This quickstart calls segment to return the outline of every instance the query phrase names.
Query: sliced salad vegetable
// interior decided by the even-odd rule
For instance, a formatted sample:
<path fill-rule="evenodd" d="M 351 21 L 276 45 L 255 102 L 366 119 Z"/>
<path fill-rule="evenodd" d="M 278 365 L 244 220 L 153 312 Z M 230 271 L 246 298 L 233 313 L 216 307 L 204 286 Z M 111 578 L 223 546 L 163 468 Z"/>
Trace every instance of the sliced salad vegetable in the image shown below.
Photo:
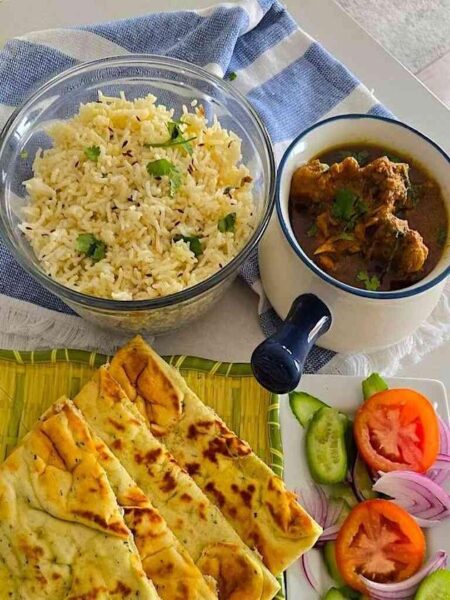
<path fill-rule="evenodd" d="M 420 472 L 426 472 L 435 462 L 439 449 L 439 428 L 437 416 L 431 403 L 422 395 L 414 390 L 404 389 L 392 389 L 376 393 L 365 401 L 356 412 L 354 423 L 354 434 L 359 453 L 370 468 L 385 472 L 405 469 Z"/>
<path fill-rule="evenodd" d="M 450 600 L 450 570 L 443 569 L 439 569 L 425 577 L 425 578 L 420 585 L 414 597 L 414 600 Z"/>
<path fill-rule="evenodd" d="M 356 497 L 360 501 L 377 498 L 378 494 L 374 490 L 373 481 L 365 463 L 358 453 L 354 461 L 350 476 L 350 482 Z"/>
<path fill-rule="evenodd" d="M 414 595 L 423 579 L 431 573 L 446 566 L 447 562 L 447 554 L 443 551 L 438 551 L 427 562 L 423 567 L 412 576 L 405 580 L 399 583 L 377 583 L 363 577 L 362 580 L 368 589 L 371 600 L 410 600 Z"/>
<path fill-rule="evenodd" d="M 334 587 L 330 588 L 324 596 L 323 595 L 323 600 L 359 600 L 361 599 L 366 600 L 367 597 L 363 597 L 360 593 L 353 590 L 347 586 L 342 586 L 338 588 Z"/>
<path fill-rule="evenodd" d="M 333 587 L 334 588 L 330 588 L 323 598 L 323 600 L 346 600 L 346 597 L 337 589 Z"/>
<path fill-rule="evenodd" d="M 362 387 L 364 400 L 366 400 L 375 394 L 379 392 L 384 391 L 388 389 L 388 385 L 381 376 L 377 373 L 373 373 L 362 382 Z"/>
<path fill-rule="evenodd" d="M 334 541 L 330 541 L 325 544 L 323 551 L 325 564 L 327 568 L 329 574 L 333 581 L 341 587 L 345 585 L 345 583 L 340 573 L 337 565 L 336 556 L 336 545 Z"/>
<path fill-rule="evenodd" d="M 441 569 L 446 566 L 447 554 L 439 551 L 421 568 L 425 550 L 425 539 L 421 528 L 437 525 L 450 516 L 450 494 L 440 486 L 450 475 L 450 426 L 437 416 L 431 404 L 424 396 L 412 390 L 389 390 L 387 384 L 379 374 L 375 373 L 362 382 L 364 402 L 357 411 L 354 425 L 349 417 L 332 408 L 322 400 L 304 392 L 294 392 L 289 395 L 290 406 L 296 419 L 305 430 L 306 457 L 312 478 L 319 484 L 301 492 L 300 498 L 306 509 L 325 530 L 315 546 L 320 549 L 327 569 L 335 584 L 327 592 L 320 586 L 306 554 L 302 559 L 303 570 L 306 578 L 323 599 L 333 600 L 362 598 L 361 593 L 370 595 L 371 600 L 419 600 L 441 600 L 442 585 L 445 600 L 450 600 L 449 572 Z M 419 595 L 419 585 L 424 577 L 440 568 L 439 576 L 430 576 L 429 590 L 423 583 L 426 595 Z M 352 456 L 356 440 L 358 455 Z"/>
<path fill-rule="evenodd" d="M 346 504 L 349 509 L 353 508 L 358 502 L 358 500 L 354 493 L 353 489 L 349 485 L 345 483 L 342 483 L 331 486 L 329 490 L 329 496 L 332 500 L 341 499 Z"/>
<path fill-rule="evenodd" d="M 450 517 L 450 495 L 439 485 L 432 481 L 424 475 L 410 471 L 398 471 L 383 474 L 373 485 L 374 490 L 392 498 L 394 502 L 406 510 L 417 519 L 422 527 L 437 525 L 444 519 Z"/>
<path fill-rule="evenodd" d="M 335 539 L 340 526 L 339 524 L 348 513 L 349 509 L 345 501 L 341 498 L 332 499 L 327 497 L 322 487 L 315 485 L 309 488 L 307 492 L 304 491 L 299 493 L 301 501 L 306 510 L 324 530 L 317 543 L 318 547 L 322 545 L 327 541 Z"/>
<path fill-rule="evenodd" d="M 427 472 L 427 476 L 438 484 L 443 484 L 450 476 L 450 425 L 438 416 L 440 439 L 440 448 L 438 457 L 432 468 Z"/>
<path fill-rule="evenodd" d="M 324 484 L 338 483 L 345 480 L 347 472 L 347 454 L 345 437 L 346 431 L 346 425 L 341 415 L 337 410 L 324 406 L 315 413 L 308 426 L 305 437 L 306 447 L 306 455 L 311 475 L 316 482 Z"/>
<path fill-rule="evenodd" d="M 302 426 L 302 427 L 306 428 L 314 415 L 320 408 L 328 405 L 314 396 L 302 391 L 298 392 L 294 391 L 289 394 L 289 400 L 291 409 L 294 415 Z"/>
<path fill-rule="evenodd" d="M 317 423 L 314 419 L 318 412 L 324 408 L 334 410 L 321 400 L 305 392 L 291 392 L 289 395 L 290 406 L 295 416 L 301 425 L 307 429 L 306 438 L 306 443 L 311 447 L 309 452 L 307 449 L 307 459 L 311 474 L 314 480 L 323 484 L 330 484 L 345 480 L 345 475 L 341 474 L 342 479 L 337 480 L 336 475 L 333 471 L 333 465 L 336 461 L 336 456 L 321 454 L 320 460 L 325 461 L 330 460 L 330 464 L 323 463 L 321 471 L 326 475 L 322 478 L 318 471 L 314 453 L 314 447 L 321 445 L 320 438 L 324 437 L 319 432 Z M 332 414 L 337 421 L 341 420 L 341 425 L 337 424 L 334 430 L 335 440 L 343 434 L 345 454 L 338 456 L 343 471 L 347 471 L 349 459 L 353 459 L 355 452 L 351 421 L 346 415 L 335 410 Z M 336 452 L 340 452 L 342 439 L 336 447 Z M 328 418 L 331 419 L 331 413 L 328 413 Z M 322 420 L 325 413 L 322 413 Z M 329 477 L 325 474 L 329 472 Z M 344 460 L 346 463 L 344 469 Z"/>
<path fill-rule="evenodd" d="M 342 525 L 336 540 L 336 555 L 337 565 L 343 579 L 351 587 L 363 593 L 367 591 L 366 585 L 361 581 L 361 575 L 372 581 L 391 583 L 403 581 L 412 575 L 421 567 L 425 554 L 425 538 L 423 532 L 414 520 L 405 510 L 388 500 L 376 499 L 363 502 L 354 507 Z"/>

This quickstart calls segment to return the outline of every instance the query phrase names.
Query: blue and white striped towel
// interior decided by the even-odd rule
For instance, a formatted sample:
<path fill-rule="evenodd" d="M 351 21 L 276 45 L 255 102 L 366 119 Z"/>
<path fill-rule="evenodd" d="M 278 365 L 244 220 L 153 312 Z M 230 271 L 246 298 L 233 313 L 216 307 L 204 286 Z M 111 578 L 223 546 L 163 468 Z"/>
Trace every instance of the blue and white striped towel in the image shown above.
<path fill-rule="evenodd" d="M 92 26 L 36 32 L 9 41 L 0 53 L 0 126 L 16 106 L 21 103 L 30 92 L 51 76 L 80 62 L 108 56 L 135 53 L 154 53 L 180 58 L 197 64 L 222 77 L 236 71 L 237 77 L 233 84 L 244 93 L 263 119 L 270 134 L 278 161 L 293 138 L 317 120 L 343 112 L 366 112 L 372 114 L 389 114 L 363 86 L 318 44 L 299 28 L 281 4 L 275 0 L 242 0 L 238 3 L 218 5 L 207 10 L 156 14 Z M 0 330 L 2 334 L 28 335 L 47 340 L 53 345 L 91 346 L 99 343 L 98 330 L 94 333 L 59 300 L 40 286 L 18 266 L 4 246 L 0 242 Z M 257 260 L 255 255 L 242 269 L 242 277 L 261 296 L 260 309 L 261 326 L 266 334 L 272 332 L 276 324 L 276 316 L 264 300 L 259 275 Z M 316 349 L 309 361 L 308 370 L 315 371 L 330 359 L 332 353 Z"/>

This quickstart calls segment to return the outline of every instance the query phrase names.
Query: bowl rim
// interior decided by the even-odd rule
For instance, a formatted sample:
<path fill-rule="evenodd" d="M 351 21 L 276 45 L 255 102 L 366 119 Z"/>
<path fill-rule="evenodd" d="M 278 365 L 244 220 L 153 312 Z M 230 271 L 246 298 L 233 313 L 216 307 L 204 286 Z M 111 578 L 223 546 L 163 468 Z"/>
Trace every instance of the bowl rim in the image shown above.
<path fill-rule="evenodd" d="M 360 297 L 383 300 L 388 300 L 412 297 L 428 290 L 444 280 L 450 273 L 450 263 L 438 275 L 428 282 L 413 288 L 407 287 L 402 290 L 390 291 L 372 291 L 354 287 L 340 281 L 325 272 L 308 257 L 297 240 L 291 233 L 286 225 L 281 204 L 281 184 L 286 164 L 293 150 L 304 137 L 316 129 L 335 121 L 366 119 L 374 120 L 405 129 L 415 134 L 431 146 L 450 164 L 450 156 L 437 144 L 427 136 L 411 126 L 395 119 L 383 116 L 360 113 L 350 113 L 331 117 L 318 122 L 301 132 L 291 143 L 285 152 L 278 167 L 275 197 L 276 211 L 281 228 L 284 235 L 294 252 L 302 261 L 306 267 L 310 269 L 325 282 L 344 291 Z"/>
<path fill-rule="evenodd" d="M 17 120 L 23 117 L 37 98 L 62 80 L 74 77 L 87 69 L 97 66 L 127 65 L 142 62 L 149 66 L 174 67 L 185 73 L 191 74 L 213 84 L 239 102 L 251 117 L 260 133 L 267 157 L 269 178 L 266 207 L 258 225 L 239 253 L 221 269 L 198 283 L 171 294 L 151 299 L 133 300 L 118 300 L 85 294 L 66 286 L 47 275 L 17 249 L 13 238 L 10 237 L 8 220 L 5 216 L 4 202 L 0 199 L 0 234 L 14 258 L 24 270 L 37 280 L 42 285 L 65 302 L 72 302 L 87 308 L 96 308 L 115 311 L 140 311 L 168 307 L 191 300 L 213 288 L 235 272 L 256 247 L 269 222 L 275 203 L 276 167 L 272 143 L 268 131 L 261 118 L 245 96 L 227 81 L 199 66 L 180 59 L 153 54 L 131 53 L 126 55 L 113 56 L 82 62 L 57 74 L 33 91 L 11 114 L 0 132 L 0 158 L 6 141 Z"/>

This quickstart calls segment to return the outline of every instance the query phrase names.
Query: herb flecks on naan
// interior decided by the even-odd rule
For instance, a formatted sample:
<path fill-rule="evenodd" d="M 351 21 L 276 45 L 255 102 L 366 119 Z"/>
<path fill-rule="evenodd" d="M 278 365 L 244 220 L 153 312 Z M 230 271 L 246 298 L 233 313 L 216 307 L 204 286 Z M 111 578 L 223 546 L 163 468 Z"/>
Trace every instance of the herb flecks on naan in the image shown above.
<path fill-rule="evenodd" d="M 102 367 L 76 397 L 74 401 L 82 411 L 90 426 L 111 449 L 132 477 L 162 515 L 173 532 L 205 576 L 211 576 L 215 581 L 220 600 L 271 600 L 279 588 L 276 580 L 253 552 L 249 550 L 215 505 L 211 503 L 184 469 L 179 466 L 173 457 L 149 429 L 148 422 L 140 413 L 105 367 Z M 246 595 L 250 578 L 253 582 L 252 596 Z"/>
<path fill-rule="evenodd" d="M 31 599 L 36 600 L 118 600 L 136 598 L 143 600 L 158 600 L 159 596 L 145 574 L 132 535 L 125 522 L 105 472 L 98 463 L 94 455 L 77 443 L 77 434 L 73 436 L 65 415 L 59 413 L 39 422 L 10 456 L 0 467 L 0 587 L 1 597 L 13 600 Z"/>
<path fill-rule="evenodd" d="M 211 501 L 217 505 L 244 541 L 260 553 L 266 566 L 275 574 L 279 574 L 297 558 L 312 547 L 321 533 L 321 529 L 298 503 L 294 494 L 286 490 L 283 482 L 253 452 L 247 443 L 239 439 L 214 412 L 194 394 L 178 371 L 166 363 L 139 336 L 118 351 L 111 362 L 110 371 L 142 414 L 153 431 L 159 431 L 160 439 L 173 455 L 179 464 L 189 472 Z M 159 411 L 160 406 L 171 407 L 170 419 Z M 175 397 L 179 403 L 175 406 L 172 402 Z"/>
<path fill-rule="evenodd" d="M 84 453 L 88 453 L 104 472 L 118 504 L 123 511 L 126 526 L 132 531 L 145 573 L 154 584 L 162 600 L 214 600 L 218 597 L 208 586 L 200 570 L 196 567 L 188 553 L 169 529 L 166 522 L 105 443 L 90 430 L 87 423 L 81 413 L 71 401 L 53 405 L 44 416 L 43 428 L 51 427 L 59 431 L 67 430 L 64 439 L 72 439 L 77 448 L 82 448 Z M 127 537 L 130 532 L 126 529 Z"/>

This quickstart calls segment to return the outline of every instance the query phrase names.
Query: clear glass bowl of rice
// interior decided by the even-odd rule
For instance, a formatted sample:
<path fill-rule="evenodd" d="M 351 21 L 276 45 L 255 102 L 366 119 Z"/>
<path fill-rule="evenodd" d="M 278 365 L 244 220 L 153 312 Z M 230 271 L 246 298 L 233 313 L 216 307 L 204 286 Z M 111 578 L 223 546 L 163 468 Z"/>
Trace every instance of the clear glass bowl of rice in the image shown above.
<path fill-rule="evenodd" d="M 81 316 L 101 326 L 132 332 L 162 333 L 181 327 L 207 310 L 233 281 L 243 263 L 251 257 L 268 223 L 273 208 L 275 168 L 270 139 L 258 115 L 232 82 L 225 81 L 198 67 L 176 59 L 146 55 L 129 55 L 80 64 L 45 83 L 9 118 L 0 139 L 1 194 L 0 229 L 6 245 L 19 264 L 43 286 Z"/>

